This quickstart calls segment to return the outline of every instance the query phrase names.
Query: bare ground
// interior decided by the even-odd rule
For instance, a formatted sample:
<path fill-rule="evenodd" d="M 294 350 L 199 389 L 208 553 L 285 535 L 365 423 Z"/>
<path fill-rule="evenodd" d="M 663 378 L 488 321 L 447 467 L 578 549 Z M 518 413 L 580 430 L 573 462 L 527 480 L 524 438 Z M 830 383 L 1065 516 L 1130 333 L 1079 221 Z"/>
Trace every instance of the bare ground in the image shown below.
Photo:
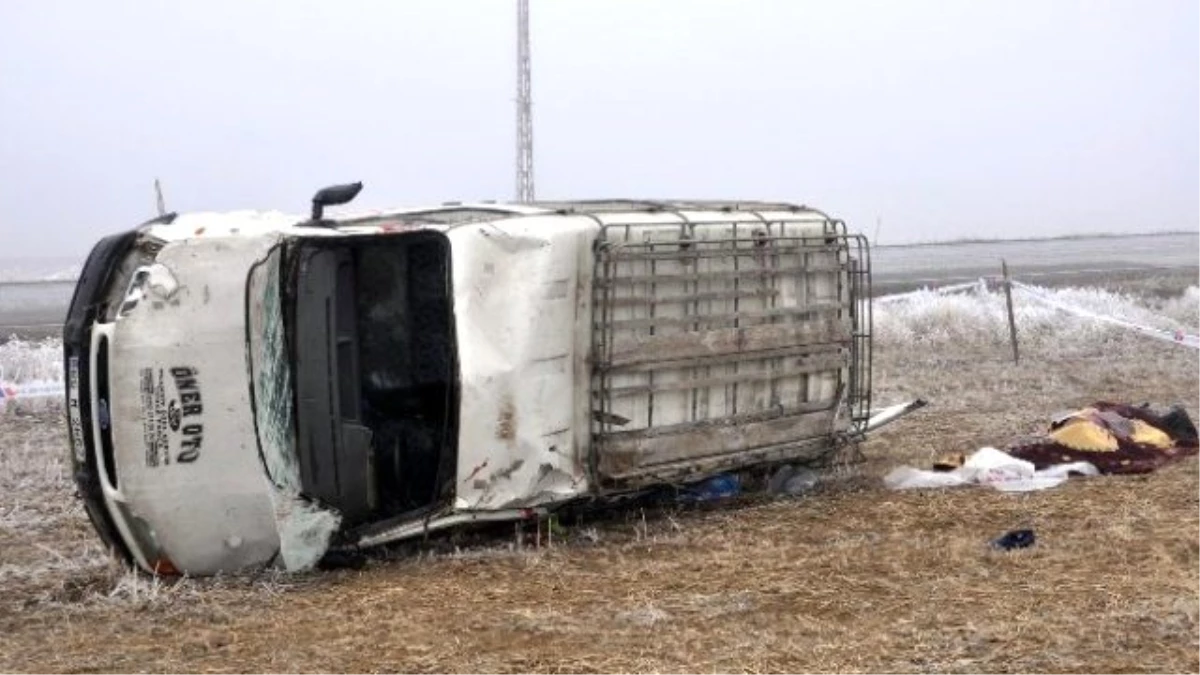
<path fill-rule="evenodd" d="M 1022 365 L 1012 366 L 1004 343 L 879 345 L 875 383 L 882 404 L 923 395 L 931 407 L 878 433 L 864 448 L 869 462 L 810 496 L 712 509 L 619 517 L 576 526 L 552 544 L 516 546 L 513 534 L 453 553 L 444 548 L 372 560 L 363 571 L 159 583 L 111 567 L 97 547 L 61 464 L 63 431 L 56 411 L 28 411 L 0 416 L 0 670 L 83 672 L 428 671 L 471 672 L 588 671 L 1200 672 L 1200 534 L 1198 465 L 1194 457 L 1147 476 L 1076 479 L 1046 492 L 1017 495 L 975 489 L 893 494 L 880 487 L 878 476 L 899 463 L 924 466 L 937 454 L 969 451 L 1041 429 L 1049 413 L 1101 399 L 1185 404 L 1195 418 L 1199 400 L 1197 352 L 1138 337 L 1107 334 L 1093 343 L 1064 345 L 1047 338 L 1024 346 Z M 1031 549 L 1002 554 L 988 549 L 988 540 L 1016 527 L 1034 527 L 1039 543 Z"/>

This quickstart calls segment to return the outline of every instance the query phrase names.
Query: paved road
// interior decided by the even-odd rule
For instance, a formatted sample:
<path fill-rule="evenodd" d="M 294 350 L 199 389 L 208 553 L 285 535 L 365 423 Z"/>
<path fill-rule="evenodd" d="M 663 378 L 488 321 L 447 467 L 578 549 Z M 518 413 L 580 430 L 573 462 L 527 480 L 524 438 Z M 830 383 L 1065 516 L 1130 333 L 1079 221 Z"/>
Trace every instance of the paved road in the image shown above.
<path fill-rule="evenodd" d="M 1156 271 L 1200 270 L 1200 233 L 1195 234 L 1110 237 L 1031 241 L 1012 241 L 906 246 L 873 248 L 872 255 L 874 288 L 877 294 L 899 292 L 924 285 L 933 286 L 952 284 L 1000 274 L 1001 259 L 1008 261 L 1010 274 L 1038 284 L 1053 285 L 1083 283 L 1114 275 L 1143 274 Z"/>
<path fill-rule="evenodd" d="M 999 274 L 1001 258 L 1008 262 L 1010 273 L 1019 278 L 1044 285 L 1087 284 L 1100 279 L 1151 273 L 1200 271 L 1200 233 L 1194 234 L 1109 237 L 1032 241 L 1016 241 L 875 247 L 872 251 L 873 288 L 876 295 L 902 292 L 924 286 L 946 285 Z M 0 281 L 0 341 L 14 334 L 27 338 L 38 338 L 59 334 L 74 282 L 22 282 Z"/>
<path fill-rule="evenodd" d="M 32 282 L 0 282 L 0 343 L 13 335 L 30 339 L 36 339 L 59 334 L 74 287 L 74 281 Z"/>

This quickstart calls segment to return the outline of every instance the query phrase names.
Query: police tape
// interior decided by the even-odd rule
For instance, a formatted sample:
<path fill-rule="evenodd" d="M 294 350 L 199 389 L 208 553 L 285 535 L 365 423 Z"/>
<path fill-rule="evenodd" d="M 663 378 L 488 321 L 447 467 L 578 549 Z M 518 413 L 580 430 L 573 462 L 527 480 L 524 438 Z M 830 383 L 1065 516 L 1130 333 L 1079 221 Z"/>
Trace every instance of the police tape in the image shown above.
<path fill-rule="evenodd" d="M 1157 339 L 1200 349 L 1200 336 L 1188 334 L 1181 330 L 1172 331 L 1134 323 L 1129 321 L 1098 313 L 1068 304 L 1050 296 L 1044 290 L 1015 281 L 1011 281 L 1013 288 L 1024 291 L 1037 300 L 1060 310 L 1080 316 L 1126 328 Z"/>
<path fill-rule="evenodd" d="M 63 397 L 64 393 L 64 385 L 60 382 L 49 380 L 40 380 L 23 383 L 16 383 L 0 381 L 0 409 L 4 408 L 8 403 L 29 399 Z"/>

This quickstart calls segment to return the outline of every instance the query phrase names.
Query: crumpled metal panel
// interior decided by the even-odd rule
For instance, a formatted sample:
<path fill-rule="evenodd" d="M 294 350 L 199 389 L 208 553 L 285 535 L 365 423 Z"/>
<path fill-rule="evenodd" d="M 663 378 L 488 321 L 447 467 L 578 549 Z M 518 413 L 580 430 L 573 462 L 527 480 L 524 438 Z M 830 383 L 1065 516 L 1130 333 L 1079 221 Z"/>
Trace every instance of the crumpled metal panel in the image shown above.
<path fill-rule="evenodd" d="M 586 359 L 589 342 L 591 242 L 597 226 L 585 219 L 528 217 L 491 224 L 456 227 L 447 233 L 451 241 L 456 328 L 461 379 L 461 404 L 456 509 L 493 509 L 527 507 L 582 495 L 589 489 L 586 470 L 588 395 Z"/>

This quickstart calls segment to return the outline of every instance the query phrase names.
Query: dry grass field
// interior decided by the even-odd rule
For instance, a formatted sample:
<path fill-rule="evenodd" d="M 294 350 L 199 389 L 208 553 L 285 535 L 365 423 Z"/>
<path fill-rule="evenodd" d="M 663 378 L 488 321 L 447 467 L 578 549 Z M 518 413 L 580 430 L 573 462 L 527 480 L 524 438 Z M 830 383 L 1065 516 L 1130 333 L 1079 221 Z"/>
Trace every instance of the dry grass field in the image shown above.
<path fill-rule="evenodd" d="M 51 408 L 0 413 L 0 671 L 84 672 L 429 671 L 471 672 L 652 671 L 799 672 L 1200 672 L 1200 527 L 1197 460 L 1193 457 L 1146 476 L 1081 478 L 1044 492 L 1008 495 L 983 488 L 895 493 L 883 489 L 878 477 L 897 464 L 924 466 L 942 452 L 968 452 L 1040 430 L 1050 413 L 1100 400 L 1185 404 L 1194 419 L 1200 407 L 1197 352 L 1022 306 L 1022 364 L 1013 366 L 995 300 L 954 299 L 877 313 L 876 403 L 926 397 L 929 407 L 881 431 L 863 447 L 867 462 L 831 475 L 816 492 L 802 497 L 746 500 L 718 508 L 626 513 L 575 525 L 551 543 L 518 543 L 512 531 L 455 549 L 452 542 L 380 556 L 359 570 L 159 583 L 109 565 L 75 500 L 63 462 L 61 413 Z M 1196 329 L 1197 295 L 1171 300 L 1156 286 L 1146 302 Z M 1039 539 L 1033 548 L 1006 553 L 989 549 L 988 540 L 1017 527 L 1033 527 Z"/>

